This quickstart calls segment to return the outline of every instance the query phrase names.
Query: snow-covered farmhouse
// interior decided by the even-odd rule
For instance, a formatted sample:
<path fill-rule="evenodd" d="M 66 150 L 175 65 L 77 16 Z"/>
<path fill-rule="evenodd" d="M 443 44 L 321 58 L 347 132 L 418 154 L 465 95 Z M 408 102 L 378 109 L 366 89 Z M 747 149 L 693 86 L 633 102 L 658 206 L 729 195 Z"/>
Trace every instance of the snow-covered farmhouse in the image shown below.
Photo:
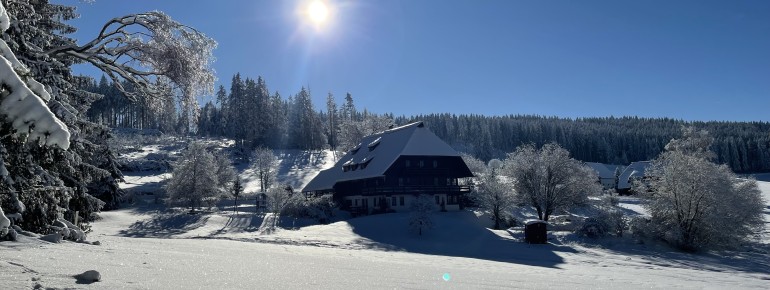
<path fill-rule="evenodd" d="M 621 174 L 618 179 L 618 183 L 617 190 L 619 194 L 630 194 L 630 190 L 632 186 L 634 180 L 642 180 L 645 175 L 645 171 L 650 165 L 650 161 L 641 161 L 637 162 L 633 162 L 628 166 L 625 169 Z"/>
<path fill-rule="evenodd" d="M 462 195 L 470 192 L 470 186 L 458 184 L 458 178 L 471 177 L 472 173 L 462 159 L 460 154 L 426 128 L 422 122 L 417 122 L 380 132 L 363 138 L 359 144 L 350 150 L 331 168 L 322 171 L 302 189 L 305 194 L 317 194 L 333 193 L 335 198 L 341 205 L 355 213 L 367 214 L 375 212 L 398 211 L 407 210 L 415 198 L 420 194 L 427 194 L 433 197 L 438 208 L 445 210 L 459 210 Z"/>

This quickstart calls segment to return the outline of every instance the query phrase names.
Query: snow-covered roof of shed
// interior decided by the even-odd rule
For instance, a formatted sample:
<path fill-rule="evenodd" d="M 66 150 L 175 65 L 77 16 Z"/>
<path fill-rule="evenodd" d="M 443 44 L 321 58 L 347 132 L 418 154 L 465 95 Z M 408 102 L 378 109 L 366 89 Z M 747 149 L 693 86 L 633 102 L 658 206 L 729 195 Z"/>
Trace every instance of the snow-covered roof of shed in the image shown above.
<path fill-rule="evenodd" d="M 605 164 L 592 162 L 585 162 L 587 163 L 584 163 L 598 173 L 599 178 L 606 179 L 614 179 L 614 171 L 610 170 Z"/>
<path fill-rule="evenodd" d="M 631 188 L 631 177 L 643 177 L 646 169 L 650 166 L 650 161 L 641 161 L 632 163 L 627 167 L 626 167 L 619 177 L 618 184 L 618 189 L 624 189 Z"/>
<path fill-rule="evenodd" d="M 452 148 L 424 126 L 423 122 L 417 122 L 390 129 L 364 137 L 359 144 L 373 144 L 377 146 L 357 146 L 352 150 L 345 153 L 333 167 L 322 171 L 304 187 L 303 191 L 331 190 L 335 184 L 340 181 L 363 179 L 383 176 L 386 170 L 401 156 L 461 156 L 458 152 Z M 358 166 L 353 170 L 344 171 L 343 166 L 357 165 L 368 162 L 365 168 Z"/>

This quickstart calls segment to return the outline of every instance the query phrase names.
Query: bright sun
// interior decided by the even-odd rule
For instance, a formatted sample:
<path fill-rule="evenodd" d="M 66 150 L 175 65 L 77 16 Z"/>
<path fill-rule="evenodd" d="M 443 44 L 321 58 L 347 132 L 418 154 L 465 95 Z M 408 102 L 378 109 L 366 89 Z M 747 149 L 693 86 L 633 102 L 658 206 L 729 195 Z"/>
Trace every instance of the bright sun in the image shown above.
<path fill-rule="evenodd" d="M 325 23 L 327 19 L 329 14 L 329 10 L 327 6 L 323 1 L 319 0 L 313 0 L 307 8 L 307 14 L 310 20 L 316 25 L 321 25 Z"/>

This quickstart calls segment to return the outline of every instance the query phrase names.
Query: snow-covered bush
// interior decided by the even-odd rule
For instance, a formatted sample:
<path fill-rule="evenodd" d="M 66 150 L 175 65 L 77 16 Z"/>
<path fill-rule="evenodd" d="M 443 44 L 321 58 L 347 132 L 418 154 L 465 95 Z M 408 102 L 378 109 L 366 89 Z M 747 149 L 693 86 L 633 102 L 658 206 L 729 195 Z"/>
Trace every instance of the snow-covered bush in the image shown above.
<path fill-rule="evenodd" d="M 50 226 L 52 232 L 61 234 L 63 239 L 69 240 L 77 242 L 81 242 L 86 240 L 86 234 L 79 228 L 70 222 L 63 219 L 59 219 L 54 222 L 52 226 Z"/>
<path fill-rule="evenodd" d="M 296 198 L 292 198 L 283 210 L 282 215 L 298 218 L 309 218 L 314 219 L 321 223 L 328 223 L 333 216 L 334 218 L 334 211 L 337 206 L 331 194 L 326 194 L 328 195 L 316 196 L 306 198 L 302 197 Z"/>
<path fill-rule="evenodd" d="M 413 232 L 422 235 L 423 231 L 428 230 L 433 228 L 433 222 L 430 215 L 437 209 L 434 199 L 430 196 L 425 194 L 420 194 L 410 206 L 409 228 Z"/>
<path fill-rule="evenodd" d="M 594 238 L 602 238 L 610 235 L 614 235 L 618 237 L 622 237 L 624 231 L 628 229 L 627 221 L 622 212 L 618 208 L 604 207 L 600 209 L 598 216 L 590 217 L 585 220 L 575 232 L 580 236 Z"/>
<path fill-rule="evenodd" d="M 299 196 L 294 194 L 292 191 L 288 190 L 289 186 L 280 186 L 278 187 L 274 187 L 267 190 L 267 207 L 269 211 L 275 214 L 279 214 L 283 212 L 286 207 L 294 200 L 301 198 Z"/>
<path fill-rule="evenodd" d="M 9 230 L 11 229 L 10 226 L 11 226 L 10 219 L 6 217 L 5 213 L 3 211 L 1 206 L 0 209 L 0 238 L 1 238 L 8 234 Z"/>

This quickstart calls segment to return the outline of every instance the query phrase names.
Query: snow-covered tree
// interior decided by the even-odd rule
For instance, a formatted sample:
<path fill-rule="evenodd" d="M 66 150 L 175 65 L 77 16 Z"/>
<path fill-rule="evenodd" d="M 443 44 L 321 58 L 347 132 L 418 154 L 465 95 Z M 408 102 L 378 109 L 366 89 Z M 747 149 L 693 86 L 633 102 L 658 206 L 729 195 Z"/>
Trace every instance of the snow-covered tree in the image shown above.
<path fill-rule="evenodd" d="M 114 157 L 106 145 L 109 134 L 108 128 L 89 122 L 84 114 L 100 95 L 84 91 L 89 82 L 85 78 L 72 76 L 70 66 L 77 62 L 85 61 L 102 69 L 121 87 L 143 95 L 132 99 L 145 102 L 149 96 L 161 98 L 156 80 L 168 77 L 181 91 L 198 92 L 214 83 L 210 67 L 212 42 L 201 34 L 158 13 L 135 15 L 111 21 L 95 40 L 81 46 L 66 36 L 76 30 L 63 22 L 77 17 L 74 7 L 50 3 L 46 1 L 14 0 L 2 0 L 2 41 L 6 44 L 2 50 L 3 62 L 11 68 L 0 69 L 2 74 L 15 73 L 25 82 L 26 90 L 19 90 L 11 83 L 3 84 L 2 105 L 4 118 L 0 128 L 3 136 L 16 135 L 47 146 L 42 147 L 19 143 L 15 138 L 3 138 L 0 143 L 7 154 L 8 170 L 15 194 L 27 207 L 20 225 L 28 230 L 45 232 L 60 215 L 72 220 L 75 213 L 80 213 L 80 221 L 89 221 L 92 213 L 105 205 L 112 208 L 117 206 L 121 192 L 116 182 L 122 178 Z M 38 109 L 40 104 L 47 107 L 60 122 L 54 121 L 43 109 Z M 23 105 L 24 116 L 15 115 L 18 105 Z M 2 205 L 10 211 L 9 202 L 2 195 Z M 32 91 L 34 97 L 21 97 L 25 91 Z M 129 84 L 124 87 L 118 79 Z M 16 121 L 16 117 L 22 117 L 22 122 Z M 11 213 L 20 213 L 15 207 Z M 63 125 L 69 135 L 64 134 Z"/>
<path fill-rule="evenodd" d="M 0 112 L 12 126 L 16 134 L 23 134 L 25 138 L 43 145 L 54 145 L 66 150 L 70 145 L 70 133 L 66 125 L 53 114 L 46 104 L 52 97 L 42 84 L 35 80 L 30 69 L 20 61 L 5 40 L 0 39 L 0 85 L 2 85 L 0 108 Z M 11 20 L 5 9 L 4 4 L 0 3 L 0 32 L 4 33 L 11 27 Z"/>
<path fill-rule="evenodd" d="M 537 212 L 540 220 L 547 221 L 552 214 L 559 210 L 566 209 L 574 205 L 585 203 L 589 194 L 600 193 L 601 189 L 596 181 L 598 177 L 594 171 L 577 160 L 571 158 L 568 151 L 554 143 L 550 143 L 537 150 L 533 144 L 521 146 L 514 152 L 508 154 L 503 171 L 512 180 L 517 197 L 520 201 L 530 204 Z"/>
<path fill-rule="evenodd" d="M 199 142 L 194 142 L 189 144 L 187 149 L 175 164 L 169 180 L 165 188 L 167 192 L 169 200 L 174 203 L 181 203 L 186 205 L 193 211 L 203 206 L 209 206 L 214 205 L 220 196 L 219 180 L 216 171 L 217 166 L 214 155 L 208 152 L 204 144 Z"/>
<path fill-rule="evenodd" d="M 505 223 L 505 213 L 516 205 L 516 195 L 511 185 L 503 179 L 506 177 L 498 176 L 495 170 L 491 170 L 481 176 L 475 190 L 474 198 L 477 205 L 482 208 L 489 211 L 494 221 L 494 229 L 500 229 L 501 222 Z"/>
<path fill-rule="evenodd" d="M 323 131 L 323 123 L 316 112 L 312 102 L 310 93 L 307 89 L 303 88 L 293 99 L 293 101 L 290 105 L 289 116 L 288 139 L 288 147 L 293 148 L 307 150 L 323 148 L 327 141 Z"/>
<path fill-rule="evenodd" d="M 327 129 L 328 143 L 333 152 L 337 147 L 336 137 L 338 128 L 338 119 L 337 106 L 333 94 L 329 93 L 327 97 L 327 113 Z"/>
<path fill-rule="evenodd" d="M 651 226 L 653 234 L 682 249 L 691 251 L 704 249 L 736 246 L 758 233 L 763 225 L 762 213 L 764 206 L 756 181 L 740 179 L 725 165 L 718 165 L 709 161 L 711 139 L 705 131 L 697 132 L 691 129 L 685 129 L 683 139 L 674 139 L 666 146 L 667 150 L 651 163 L 651 167 L 645 171 L 646 182 L 636 183 L 636 191 L 642 193 L 645 200 L 645 205 L 651 216 Z"/>
<path fill-rule="evenodd" d="M 410 212 L 409 223 L 410 230 L 421 235 L 425 231 L 433 228 L 433 222 L 430 215 L 436 210 L 436 205 L 433 198 L 429 195 L 424 194 L 420 194 L 410 206 L 411 214 Z"/>
<path fill-rule="evenodd" d="M 279 186 L 268 189 L 267 194 L 267 206 L 269 211 L 277 215 L 280 214 L 289 202 L 293 195 L 293 191 L 287 190 L 288 186 Z"/>
<path fill-rule="evenodd" d="M 257 175 L 260 182 L 260 192 L 266 192 L 271 186 L 276 175 L 278 161 L 272 149 L 260 147 L 253 152 L 252 157 L 253 162 L 252 167 L 253 170 Z"/>
<path fill-rule="evenodd" d="M 214 169 L 216 174 L 217 180 L 217 185 L 220 189 L 225 190 L 230 187 L 230 183 L 231 183 L 236 179 L 237 175 L 229 157 L 223 152 L 220 152 L 215 155 L 215 163 L 216 165 Z"/>
<path fill-rule="evenodd" d="M 178 22 L 161 12 L 153 11 L 113 18 L 106 23 L 95 38 L 81 45 L 72 43 L 47 49 L 43 54 L 56 58 L 71 58 L 91 64 L 105 73 L 125 95 L 134 100 L 141 95 L 154 96 L 158 94 L 155 78 L 166 77 L 176 84 L 189 103 L 197 103 L 195 97 L 200 94 L 212 93 L 215 76 L 210 66 L 214 59 L 212 51 L 216 46 L 216 42 L 199 31 Z M 122 85 L 124 80 L 130 83 L 134 90 L 128 90 Z"/>
<path fill-rule="evenodd" d="M 461 156 L 463 160 L 468 167 L 474 175 L 478 176 L 478 175 L 486 173 L 487 169 L 487 165 L 484 162 L 477 158 L 471 155 L 466 153 L 462 153 Z"/>

